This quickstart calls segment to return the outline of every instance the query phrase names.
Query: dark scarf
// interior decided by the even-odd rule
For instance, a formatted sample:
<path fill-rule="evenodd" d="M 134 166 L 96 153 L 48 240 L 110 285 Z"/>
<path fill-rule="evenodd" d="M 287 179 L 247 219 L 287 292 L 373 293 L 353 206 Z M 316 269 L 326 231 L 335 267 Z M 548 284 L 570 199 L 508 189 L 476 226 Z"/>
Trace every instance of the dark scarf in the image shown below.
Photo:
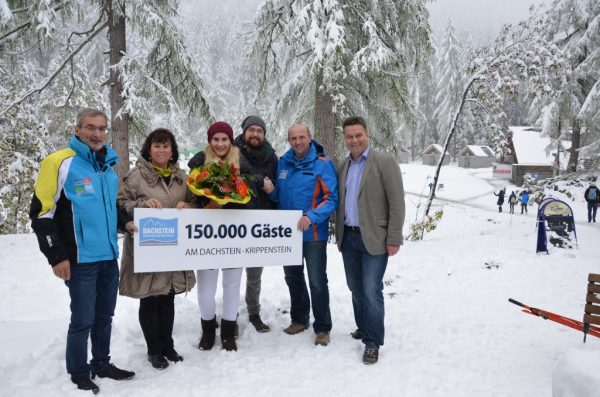
<path fill-rule="evenodd" d="M 275 151 L 269 142 L 265 139 L 262 144 L 260 148 L 256 149 L 250 146 L 243 142 L 241 149 L 248 158 L 252 163 L 263 163 L 267 161 L 275 152 Z"/>
<path fill-rule="evenodd" d="M 107 150 L 106 147 L 103 147 L 103 148 L 96 152 L 95 153 L 95 159 L 99 166 L 102 168 L 104 167 L 105 159 L 107 154 Z"/>
<path fill-rule="evenodd" d="M 89 150 L 92 155 L 92 158 L 95 159 L 95 160 L 101 170 L 104 166 L 105 160 L 106 159 L 107 151 L 106 146 L 104 146 L 98 151 L 94 152 L 88 144 L 88 146 Z M 80 136 L 75 136 L 79 141 L 85 144 L 79 137 Z"/>

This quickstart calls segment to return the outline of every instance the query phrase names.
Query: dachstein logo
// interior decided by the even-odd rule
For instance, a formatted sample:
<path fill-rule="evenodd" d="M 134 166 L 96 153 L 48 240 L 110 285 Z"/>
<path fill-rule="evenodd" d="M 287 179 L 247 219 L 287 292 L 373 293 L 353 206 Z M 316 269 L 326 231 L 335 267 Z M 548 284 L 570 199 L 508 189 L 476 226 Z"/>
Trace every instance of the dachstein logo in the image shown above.
<path fill-rule="evenodd" d="M 74 180 L 74 190 L 77 196 L 84 195 L 93 194 L 94 192 L 92 181 L 90 177 L 85 177 L 81 179 Z"/>
<path fill-rule="evenodd" d="M 140 246 L 153 246 L 178 245 L 178 218 L 168 219 L 164 219 L 150 217 L 140 219 L 140 233 L 139 242 Z"/>

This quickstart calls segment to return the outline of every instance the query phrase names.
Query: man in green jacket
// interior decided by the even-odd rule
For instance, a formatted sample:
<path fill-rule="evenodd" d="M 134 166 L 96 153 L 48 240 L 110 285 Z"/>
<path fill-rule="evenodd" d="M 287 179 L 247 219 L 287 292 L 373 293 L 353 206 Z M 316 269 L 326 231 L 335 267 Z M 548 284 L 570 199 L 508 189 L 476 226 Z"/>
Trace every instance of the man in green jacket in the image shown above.
<path fill-rule="evenodd" d="M 365 345 L 362 361 L 366 364 L 373 364 L 377 362 L 379 349 L 384 342 L 384 313 L 383 278 L 387 265 L 388 257 L 394 255 L 398 252 L 403 241 L 402 231 L 405 213 L 403 182 L 399 165 L 392 155 L 373 150 L 369 144 L 369 134 L 365 120 L 361 117 L 348 117 L 343 124 L 345 144 L 351 153 L 338 164 L 339 190 L 339 204 L 336 215 L 336 234 L 338 247 L 342 253 L 348 287 L 352 293 L 352 301 L 357 329 L 351 334 L 353 338 L 362 340 Z"/>

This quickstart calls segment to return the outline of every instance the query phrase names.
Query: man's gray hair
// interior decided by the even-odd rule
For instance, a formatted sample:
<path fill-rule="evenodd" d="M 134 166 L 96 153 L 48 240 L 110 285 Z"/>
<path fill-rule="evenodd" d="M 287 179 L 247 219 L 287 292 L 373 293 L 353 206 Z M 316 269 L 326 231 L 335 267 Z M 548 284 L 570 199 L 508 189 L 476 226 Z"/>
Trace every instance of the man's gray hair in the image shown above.
<path fill-rule="evenodd" d="M 82 108 L 77 115 L 76 123 L 76 127 L 81 128 L 85 117 L 93 117 L 100 116 L 104 117 L 106 122 L 108 123 L 108 117 L 105 112 L 96 109 L 90 108 Z"/>
<path fill-rule="evenodd" d="M 308 125 L 304 123 L 296 123 L 294 124 L 288 128 L 288 137 L 290 130 L 294 127 L 301 126 L 305 128 L 309 136 L 312 137 L 310 129 Z"/>

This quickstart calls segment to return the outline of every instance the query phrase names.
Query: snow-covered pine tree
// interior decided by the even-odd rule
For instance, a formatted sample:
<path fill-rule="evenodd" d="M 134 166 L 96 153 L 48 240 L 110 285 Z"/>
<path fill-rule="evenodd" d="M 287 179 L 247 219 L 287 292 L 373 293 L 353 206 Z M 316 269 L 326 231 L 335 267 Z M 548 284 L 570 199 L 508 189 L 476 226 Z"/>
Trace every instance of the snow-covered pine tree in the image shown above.
<path fill-rule="evenodd" d="M 411 158 L 414 160 L 418 154 L 422 153 L 427 145 L 438 141 L 439 137 L 437 126 L 438 124 L 436 117 L 435 111 L 438 107 L 436 91 L 437 89 L 437 62 L 431 62 L 423 67 L 423 71 L 419 73 L 418 78 L 411 81 L 411 91 L 417 114 L 416 122 L 414 129 L 404 125 L 403 134 L 408 137 L 407 141 L 410 142 L 410 146 Z M 437 54 L 437 48 L 434 41 L 432 41 L 432 53 Z"/>
<path fill-rule="evenodd" d="M 47 154 L 44 148 L 44 141 L 47 137 L 47 130 L 36 115 L 36 110 L 29 100 L 21 104 L 24 111 L 18 112 L 14 109 L 10 112 L 9 117 L 1 123 L 2 129 L 0 136 L 0 179 L 2 183 L 0 187 L 0 234 L 13 234 L 30 232 L 28 210 L 40 160 Z M 0 87 L 0 98 L 5 100 L 15 98 L 15 89 L 4 89 Z M 0 67 L 0 73 L 4 69 Z"/>
<path fill-rule="evenodd" d="M 32 52 L 39 52 L 39 58 L 48 57 L 59 60 L 50 68 L 42 63 L 43 78 L 18 94 L 14 101 L 0 104 L 0 119 L 5 118 L 10 110 L 42 91 L 55 92 L 57 77 L 70 72 L 69 65 L 80 56 L 97 60 L 97 67 L 93 75 L 94 84 L 90 87 L 78 87 L 82 89 L 99 90 L 107 83 L 110 93 L 112 128 L 109 140 L 122 159 L 117 173 L 124 174 L 129 166 L 129 120 L 138 134 L 147 135 L 149 122 L 155 119 L 151 115 L 162 114 L 167 121 L 162 123 L 178 131 L 181 118 L 192 112 L 210 118 L 209 107 L 202 90 L 202 81 L 189 55 L 177 26 L 178 1 L 110 0 L 99 2 L 89 0 L 52 2 L 45 0 L 23 0 L 6 4 L 4 0 L 0 0 L 10 10 L 20 9 L 18 13 L 11 11 L 12 17 L 0 23 L 0 47 L 13 49 L 7 59 L 3 56 L 1 62 L 9 63 L 14 59 L 32 57 Z M 127 52 L 125 42 L 126 38 L 131 45 Z M 80 81 L 75 78 L 71 80 L 74 86 Z M 107 32 L 110 39 L 108 43 L 103 33 Z"/>
<path fill-rule="evenodd" d="M 272 125 L 282 132 L 293 122 L 303 121 L 312 126 L 316 136 L 331 156 L 336 150 L 336 127 L 342 117 L 352 114 L 362 115 L 368 120 L 373 145 L 390 150 L 401 120 L 412 124 L 414 116 L 408 81 L 428 58 L 431 50 L 430 30 L 425 0 L 368 1 L 330 0 L 265 0 L 258 11 L 250 57 L 256 67 L 261 96 L 272 104 L 268 116 Z"/>
<path fill-rule="evenodd" d="M 600 2 L 593 0 L 555 0 L 542 11 L 545 11 L 528 19 L 530 24 L 539 24 L 545 28 L 539 31 L 547 41 L 553 43 L 562 50 L 562 56 L 568 60 L 570 68 L 559 75 L 551 93 L 537 92 L 536 100 L 531 110 L 531 117 L 538 117 L 538 121 L 546 135 L 551 136 L 555 145 L 558 140 L 568 139 L 572 141 L 568 170 L 576 171 L 580 152 L 586 158 L 595 159 L 597 166 L 600 161 L 600 91 Z"/>
<path fill-rule="evenodd" d="M 464 71 L 466 62 L 464 50 L 450 19 L 448 20 L 443 34 L 443 38 L 437 52 L 437 71 L 438 69 L 436 96 L 436 102 L 438 105 L 435 110 L 434 117 L 437 121 L 437 131 L 439 131 L 439 135 L 433 143 L 443 143 L 449 132 L 453 114 L 460 100 L 461 93 L 464 86 Z M 450 154 L 455 155 L 458 148 L 454 147 Z M 460 135 L 461 131 L 457 129 L 456 135 Z"/>
<path fill-rule="evenodd" d="M 183 30 L 186 36 L 186 42 L 194 60 L 202 72 L 206 97 L 211 105 L 211 111 L 216 119 L 228 121 L 234 129 L 234 134 L 241 132 L 240 128 L 241 122 L 246 116 L 252 114 L 263 115 L 266 111 L 253 104 L 258 86 L 258 82 L 246 57 L 250 36 L 249 31 L 253 24 L 254 14 L 258 7 L 257 1 L 244 1 L 208 2 L 200 3 L 192 0 L 182 1 L 181 13 L 184 23 Z M 191 117 L 192 131 L 198 131 L 195 135 L 202 138 L 199 142 L 204 142 L 206 138 L 206 121 Z M 267 124 L 269 141 L 275 137 L 274 130 Z"/>

